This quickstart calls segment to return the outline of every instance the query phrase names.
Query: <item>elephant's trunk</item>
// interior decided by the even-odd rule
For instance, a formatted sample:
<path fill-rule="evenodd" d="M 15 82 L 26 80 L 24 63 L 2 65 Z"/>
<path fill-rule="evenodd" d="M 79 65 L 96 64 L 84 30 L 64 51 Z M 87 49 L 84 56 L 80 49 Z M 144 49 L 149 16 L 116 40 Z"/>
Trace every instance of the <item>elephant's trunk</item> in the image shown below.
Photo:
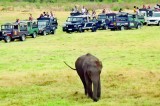
<path fill-rule="evenodd" d="M 98 80 L 94 80 L 93 83 L 93 99 L 96 103 L 97 102 L 99 98 L 97 96 L 98 91 L 99 93 L 98 88 L 98 83 L 99 81 Z"/>

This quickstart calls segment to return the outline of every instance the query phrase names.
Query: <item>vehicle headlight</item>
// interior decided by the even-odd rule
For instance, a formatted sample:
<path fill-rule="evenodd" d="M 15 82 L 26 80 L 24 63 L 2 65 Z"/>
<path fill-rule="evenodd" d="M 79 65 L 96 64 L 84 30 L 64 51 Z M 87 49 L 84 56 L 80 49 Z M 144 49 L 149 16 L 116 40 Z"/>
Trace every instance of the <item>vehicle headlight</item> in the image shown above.
<path fill-rule="evenodd" d="M 6 32 L 1 32 L 4 34 L 6 34 Z"/>
<path fill-rule="evenodd" d="M 160 21 L 157 20 L 154 22 L 158 23 Z"/>

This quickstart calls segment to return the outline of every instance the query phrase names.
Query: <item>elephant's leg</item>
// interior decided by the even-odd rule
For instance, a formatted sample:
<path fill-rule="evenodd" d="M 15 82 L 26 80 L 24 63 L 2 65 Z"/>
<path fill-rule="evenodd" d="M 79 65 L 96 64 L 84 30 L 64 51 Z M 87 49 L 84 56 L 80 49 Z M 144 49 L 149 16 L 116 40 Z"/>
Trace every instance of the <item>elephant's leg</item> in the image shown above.
<path fill-rule="evenodd" d="M 99 79 L 97 92 L 97 97 L 100 98 L 101 94 L 101 84 L 100 79 Z"/>
<path fill-rule="evenodd" d="M 88 94 L 88 95 L 91 99 L 93 97 L 92 86 L 92 82 L 87 73 L 85 73 L 84 77 L 85 75 L 85 80 Z"/>
<path fill-rule="evenodd" d="M 85 95 L 87 95 L 87 89 L 85 80 L 84 75 L 83 73 L 78 73 L 79 76 L 83 84 L 84 88 Z"/>
<path fill-rule="evenodd" d="M 85 77 L 81 78 L 84 88 L 85 95 L 87 95 L 87 88 L 85 78 L 83 78 Z"/>

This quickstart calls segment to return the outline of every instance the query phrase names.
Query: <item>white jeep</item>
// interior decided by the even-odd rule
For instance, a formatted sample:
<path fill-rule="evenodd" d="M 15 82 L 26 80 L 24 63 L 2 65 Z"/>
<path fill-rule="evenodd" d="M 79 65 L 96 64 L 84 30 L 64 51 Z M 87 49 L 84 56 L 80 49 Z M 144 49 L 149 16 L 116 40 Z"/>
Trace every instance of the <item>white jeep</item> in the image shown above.
<path fill-rule="evenodd" d="M 160 26 L 160 12 L 153 12 L 153 15 L 152 16 L 147 18 L 147 24 L 148 26 L 152 25 L 156 25 Z"/>

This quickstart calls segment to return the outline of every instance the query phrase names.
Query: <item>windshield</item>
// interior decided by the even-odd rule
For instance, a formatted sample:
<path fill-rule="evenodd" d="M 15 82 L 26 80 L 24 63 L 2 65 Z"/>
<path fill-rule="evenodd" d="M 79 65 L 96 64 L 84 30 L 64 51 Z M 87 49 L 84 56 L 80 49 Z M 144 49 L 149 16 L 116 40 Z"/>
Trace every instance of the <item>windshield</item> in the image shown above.
<path fill-rule="evenodd" d="M 105 19 L 107 18 L 106 15 L 98 15 L 98 20 Z"/>
<path fill-rule="evenodd" d="M 160 17 L 160 13 L 153 13 L 153 17 Z"/>
<path fill-rule="evenodd" d="M 116 17 L 112 15 L 108 15 L 107 18 L 110 20 L 114 20 L 115 18 Z"/>
<path fill-rule="evenodd" d="M 80 17 L 70 17 L 66 20 L 69 22 L 78 21 L 82 21 L 84 19 Z"/>
<path fill-rule="evenodd" d="M 1 28 L 3 30 L 9 30 L 13 28 L 13 26 L 11 25 L 2 25 Z"/>
<path fill-rule="evenodd" d="M 47 20 L 39 20 L 38 22 L 38 26 L 39 28 L 43 28 L 47 26 L 49 23 L 49 21 Z"/>
<path fill-rule="evenodd" d="M 127 16 L 118 16 L 117 19 L 117 21 L 127 21 Z"/>

